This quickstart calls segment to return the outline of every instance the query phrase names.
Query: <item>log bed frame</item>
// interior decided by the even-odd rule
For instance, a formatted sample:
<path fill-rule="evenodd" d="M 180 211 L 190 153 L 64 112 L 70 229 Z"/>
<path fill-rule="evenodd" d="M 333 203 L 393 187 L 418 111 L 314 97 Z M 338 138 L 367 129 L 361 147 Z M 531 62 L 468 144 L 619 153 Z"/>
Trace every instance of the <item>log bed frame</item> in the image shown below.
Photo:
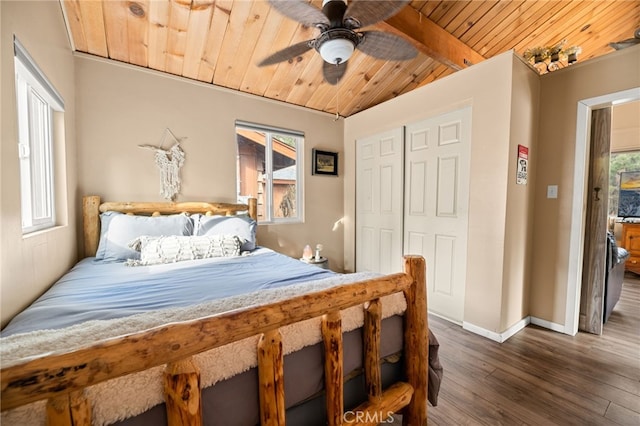
<path fill-rule="evenodd" d="M 166 365 L 164 376 L 165 400 L 169 425 L 202 425 L 202 414 L 199 373 L 191 358 L 195 354 L 252 336 L 261 335 L 258 345 L 258 363 L 260 415 L 262 425 L 285 425 L 285 411 L 283 364 L 283 348 L 280 327 L 316 317 L 322 317 L 321 328 L 324 344 L 327 425 L 376 424 L 387 418 L 389 412 L 403 412 L 403 425 L 427 425 L 428 327 L 424 258 L 417 256 L 404 256 L 404 273 L 398 273 L 299 296 L 281 302 L 238 310 L 184 322 L 174 323 L 95 343 L 73 351 L 44 354 L 1 370 L 1 411 L 7 410 L 47 398 L 47 425 L 91 425 L 91 403 L 85 395 L 84 388 L 100 382 L 160 365 Z M 99 240 L 100 212 L 111 210 L 134 214 L 173 214 L 182 212 L 231 215 L 248 211 L 251 217 L 256 218 L 256 201 L 251 198 L 248 205 L 217 203 L 100 203 L 100 197 L 90 196 L 83 199 L 85 256 L 95 255 Z M 365 305 L 364 342 L 364 372 L 368 401 L 345 413 L 343 405 L 343 355 L 340 311 L 356 305 Z M 404 331 L 404 362 L 407 382 L 398 382 L 382 391 L 379 355 L 381 320 L 381 297 L 403 291 L 407 303 Z"/>

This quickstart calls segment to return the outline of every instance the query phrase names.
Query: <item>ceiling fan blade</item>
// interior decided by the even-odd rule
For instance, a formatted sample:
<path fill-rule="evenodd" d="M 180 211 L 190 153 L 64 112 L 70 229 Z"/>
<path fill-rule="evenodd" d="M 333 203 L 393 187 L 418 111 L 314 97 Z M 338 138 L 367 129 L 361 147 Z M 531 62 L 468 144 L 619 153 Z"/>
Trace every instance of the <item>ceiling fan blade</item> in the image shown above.
<path fill-rule="evenodd" d="M 364 36 L 362 40 L 356 47 L 362 52 L 379 59 L 392 60 L 406 60 L 413 59 L 418 53 L 415 47 L 402 38 L 394 34 L 377 31 L 368 31 L 360 33 Z"/>
<path fill-rule="evenodd" d="M 609 46 L 616 50 L 619 50 L 630 47 L 640 44 L 640 39 L 636 38 L 631 38 L 633 39 L 628 39 L 616 42 L 609 43 Z"/>
<path fill-rule="evenodd" d="M 303 54 L 312 49 L 312 44 L 313 40 L 310 40 L 302 42 L 290 46 L 275 53 L 269 56 L 257 64 L 261 67 L 274 64 L 286 61 L 291 60 Z"/>
<path fill-rule="evenodd" d="M 386 19 L 396 14 L 410 2 L 410 0 L 351 0 L 346 10 L 344 20 L 346 25 L 352 29 L 366 27 Z M 354 26 L 354 20 L 360 24 Z"/>
<path fill-rule="evenodd" d="M 319 10 L 304 0 L 269 0 L 271 6 L 284 15 L 298 22 L 307 27 L 319 26 L 329 26 L 330 23 L 328 18 Z"/>
<path fill-rule="evenodd" d="M 343 62 L 336 65 L 323 61 L 323 75 L 325 79 L 329 84 L 333 85 L 337 85 L 340 80 L 344 75 L 347 69 L 347 62 Z"/>

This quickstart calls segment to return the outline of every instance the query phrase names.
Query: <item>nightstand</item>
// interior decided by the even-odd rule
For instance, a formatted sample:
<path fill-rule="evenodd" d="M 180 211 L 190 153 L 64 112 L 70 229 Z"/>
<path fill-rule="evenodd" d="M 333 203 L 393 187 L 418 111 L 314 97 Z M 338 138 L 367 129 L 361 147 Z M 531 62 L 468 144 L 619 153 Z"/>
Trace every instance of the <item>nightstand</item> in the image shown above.
<path fill-rule="evenodd" d="M 315 260 L 315 257 L 310 258 L 312 259 L 308 259 L 300 258 L 300 260 L 306 263 L 311 264 L 324 269 L 329 269 L 328 264 L 328 258 L 324 257 L 320 257 L 320 260 Z"/>

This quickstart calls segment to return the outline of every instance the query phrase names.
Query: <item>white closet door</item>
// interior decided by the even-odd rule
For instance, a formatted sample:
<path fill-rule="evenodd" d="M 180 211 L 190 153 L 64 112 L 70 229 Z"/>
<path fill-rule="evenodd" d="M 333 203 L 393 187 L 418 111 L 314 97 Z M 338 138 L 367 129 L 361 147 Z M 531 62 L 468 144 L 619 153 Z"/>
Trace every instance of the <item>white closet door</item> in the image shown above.
<path fill-rule="evenodd" d="M 404 238 L 404 254 L 420 254 L 426 258 L 429 311 L 458 323 L 462 323 L 464 311 L 464 299 L 466 279 L 468 212 L 470 155 L 471 107 L 467 107 L 413 124 L 406 127 Z"/>
<path fill-rule="evenodd" d="M 403 127 L 356 141 L 356 270 L 377 272 L 386 274 L 402 271 L 403 205 Z"/>

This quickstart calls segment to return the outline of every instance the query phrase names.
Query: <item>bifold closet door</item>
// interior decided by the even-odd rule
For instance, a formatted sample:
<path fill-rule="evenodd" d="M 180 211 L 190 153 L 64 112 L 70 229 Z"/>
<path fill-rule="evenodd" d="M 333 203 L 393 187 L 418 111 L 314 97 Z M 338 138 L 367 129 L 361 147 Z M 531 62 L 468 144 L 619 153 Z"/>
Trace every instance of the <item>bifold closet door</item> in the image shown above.
<path fill-rule="evenodd" d="M 401 127 L 356 141 L 356 270 L 377 272 L 385 274 L 402 271 L 403 229 L 403 162 L 404 148 L 403 139 L 404 129 Z"/>
<path fill-rule="evenodd" d="M 420 254 L 426 258 L 429 311 L 460 324 L 463 320 L 466 277 L 470 152 L 471 107 L 461 109 L 406 126 L 404 237 L 404 254 Z"/>

